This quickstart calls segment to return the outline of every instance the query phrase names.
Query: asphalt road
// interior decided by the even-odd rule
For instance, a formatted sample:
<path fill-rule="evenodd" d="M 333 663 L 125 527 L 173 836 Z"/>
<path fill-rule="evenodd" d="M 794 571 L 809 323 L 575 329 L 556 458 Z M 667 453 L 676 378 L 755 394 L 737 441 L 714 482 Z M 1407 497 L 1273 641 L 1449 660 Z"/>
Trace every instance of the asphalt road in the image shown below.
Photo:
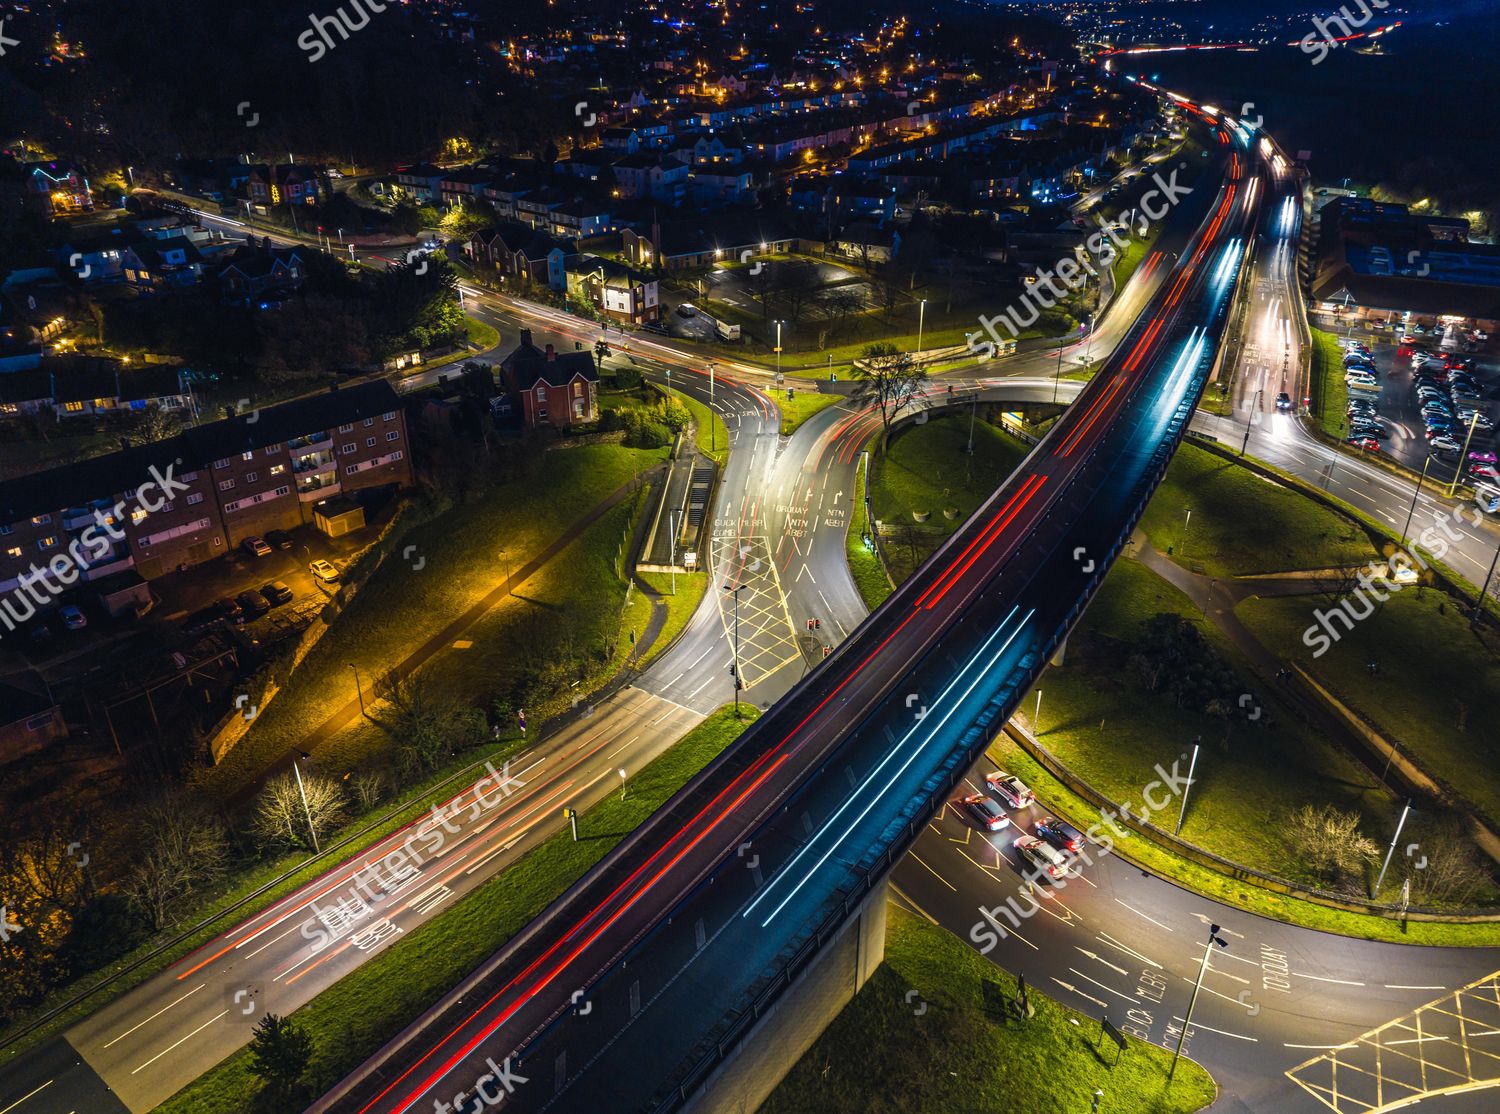
<path fill-rule="evenodd" d="M 1105 558 L 1165 465 L 1207 369 L 1208 338 L 1222 327 L 1241 245 L 1260 212 L 1239 156 L 1224 152 L 1231 179 L 1204 194 L 1211 212 L 1202 232 L 1115 356 L 1014 478 L 911 580 L 745 735 L 740 744 L 637 832 L 602 866 L 446 1001 L 417 1022 L 320 1109 L 406 1111 L 438 1099 L 475 1110 L 475 1089 L 496 1079 L 495 1061 L 514 1055 L 534 1073 L 545 1065 L 552 1081 L 508 1096 L 511 1109 L 652 1108 L 717 1040 L 858 887 L 866 869 L 880 870 L 883 850 L 923 823 L 935 795 L 973 758 L 1077 613 L 1076 601 L 1103 573 L 1057 554 L 1085 549 Z M 734 853 L 754 847 L 753 865 Z M 936 715 L 913 716 L 914 701 Z"/>

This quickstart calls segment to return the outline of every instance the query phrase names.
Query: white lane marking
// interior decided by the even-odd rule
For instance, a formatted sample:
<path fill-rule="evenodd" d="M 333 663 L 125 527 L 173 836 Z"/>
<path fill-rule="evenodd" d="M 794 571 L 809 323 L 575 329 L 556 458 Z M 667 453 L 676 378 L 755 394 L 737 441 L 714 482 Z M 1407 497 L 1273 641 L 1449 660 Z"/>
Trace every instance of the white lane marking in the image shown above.
<path fill-rule="evenodd" d="M 1284 1047 L 1291 1049 L 1320 1050 L 1343 1050 L 1358 1047 L 1358 1042 L 1333 1045 L 1322 1045 L 1306 1044 L 1284 1043 Z"/>
<path fill-rule="evenodd" d="M 1123 976 L 1128 974 L 1127 970 L 1112 963 L 1104 959 L 1096 953 L 1075 945 L 1075 950 L 1077 950 L 1082 954 L 1110 968 Z"/>
<path fill-rule="evenodd" d="M 1254 1043 L 1258 1043 L 1258 1038 L 1238 1034 L 1208 1026 L 1198 1022 L 1194 1022 L 1191 1027 L 1194 1029 L 1203 1029 L 1221 1035 L 1232 1038 Z M 1173 1020 L 1186 1024 L 1182 1018 L 1174 1016 Z"/>
<path fill-rule="evenodd" d="M 1052 976 L 1052 980 L 1059 985 L 1098 1005 L 1102 1008 L 1107 1009 L 1108 1003 L 1083 992 L 1077 988 Z"/>
<path fill-rule="evenodd" d="M 909 852 L 910 857 L 930 872 L 952 891 L 957 893 L 957 887 L 950 883 L 939 873 L 922 859 L 913 852 Z"/>
<path fill-rule="evenodd" d="M 1166 925 L 1135 908 L 1122 900 L 1115 898 L 1115 902 L 1153 924 L 1167 931 L 1174 931 L 1171 927 Z"/>
<path fill-rule="evenodd" d="M 205 987 L 207 983 L 201 983 L 182 996 L 125 1031 L 101 1047 L 107 1049 L 178 1004 Z M 1 1110 L 0 1114 L 5 1114 Z"/>
<path fill-rule="evenodd" d="M 1100 982 L 1070 966 L 1069 969 L 1072 973 L 1090 982 L 1094 985 L 1105 991 L 1116 995 L 1126 1001 L 1131 1002 L 1133 1006 L 1135 1002 L 1134 997 L 1126 995 Z"/>
<path fill-rule="evenodd" d="M 1161 969 L 1162 965 L 1138 952 L 1119 942 L 1108 933 L 1101 931 L 1096 938 L 1128 954 L 1157 969 Z"/>
<path fill-rule="evenodd" d="M 166 1055 L 209 1026 L 226 1016 L 229 1011 L 226 1009 L 177 1041 L 167 1048 L 131 1071 L 132 1076 Z"/>
<path fill-rule="evenodd" d="M 991 915 L 988 910 L 981 906 L 979 911 L 984 919 L 991 923 L 1000 934 L 1002 939 L 1008 936 L 1014 936 L 1035 950 L 1041 950 L 1013 928 L 1007 928 Z"/>
<path fill-rule="evenodd" d="M 1385 984 L 1386 989 L 1414 990 L 1429 991 L 1440 991 L 1447 989 L 1443 986 L 1418 986 L 1389 984 Z"/>
<path fill-rule="evenodd" d="M 1317 976 L 1299 972 L 1290 972 L 1295 977 L 1304 978 L 1322 982 L 1332 983 L 1355 986 L 1364 986 L 1365 983 L 1356 981 Z"/>
<path fill-rule="evenodd" d="M 1382 1041 L 1382 1044 L 1387 1047 L 1392 1046 L 1419 1043 L 1423 1043 L 1431 1041 L 1442 1042 L 1450 1041 L 1450 1037 L 1445 1035 L 1425 1035 L 1422 1036 L 1399 1040 Z"/>
<path fill-rule="evenodd" d="M 7 1112 L 14 1110 L 22 1104 L 52 1085 L 55 1080 L 49 1080 L 15 1102 L 1 1110 L 0 1114 L 7 1114 Z"/>

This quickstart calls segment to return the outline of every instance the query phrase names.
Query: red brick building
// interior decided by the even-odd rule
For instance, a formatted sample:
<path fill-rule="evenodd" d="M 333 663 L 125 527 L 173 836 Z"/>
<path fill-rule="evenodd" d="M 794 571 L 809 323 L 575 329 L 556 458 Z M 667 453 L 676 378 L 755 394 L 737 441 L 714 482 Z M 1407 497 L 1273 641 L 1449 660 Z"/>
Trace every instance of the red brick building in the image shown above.
<path fill-rule="evenodd" d="M 322 499 L 360 489 L 411 484 L 413 475 L 404 415 L 391 384 L 381 381 L 317 395 L 186 430 L 175 437 L 0 483 L 0 595 L 16 592 L 23 576 L 54 561 L 77 564 L 76 584 L 87 584 L 131 568 L 147 579 L 218 557 L 248 536 L 313 522 L 315 505 Z M 150 489 L 145 498 L 137 498 L 143 484 Z"/>
<path fill-rule="evenodd" d="M 529 330 L 521 330 L 521 345 L 501 362 L 502 380 L 527 427 L 550 425 L 561 430 L 598 420 L 598 376 L 592 351 L 582 350 L 558 353 L 550 343 L 540 350 L 533 342 Z"/>

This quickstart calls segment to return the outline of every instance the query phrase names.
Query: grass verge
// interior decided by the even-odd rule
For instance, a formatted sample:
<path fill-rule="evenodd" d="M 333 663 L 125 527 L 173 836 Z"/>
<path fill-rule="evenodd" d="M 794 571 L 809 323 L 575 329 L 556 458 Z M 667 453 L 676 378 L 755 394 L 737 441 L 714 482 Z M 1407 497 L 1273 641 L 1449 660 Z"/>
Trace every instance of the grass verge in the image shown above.
<path fill-rule="evenodd" d="M 866 500 L 867 469 L 856 468 L 856 481 L 854 497 L 854 508 L 846 535 L 846 555 L 855 584 L 868 610 L 873 611 L 890 595 L 893 590 L 879 556 L 867 540 L 873 536 Z"/>
<path fill-rule="evenodd" d="M 354 676 L 345 663 L 355 661 L 364 677 L 374 678 L 398 663 L 501 582 L 507 568 L 515 571 L 533 559 L 606 496 L 664 456 L 664 450 L 637 450 L 615 445 L 592 445 L 545 454 L 546 476 L 521 475 L 491 487 L 479 497 L 448 510 L 411 530 L 404 540 L 426 559 L 419 571 L 406 561 L 387 561 L 357 595 L 226 759 L 202 777 L 203 789 L 226 796 L 253 783 L 268 765 L 302 743 L 329 715 L 355 697 Z M 518 584 L 509 606 L 531 589 L 529 584 Z"/>
<path fill-rule="evenodd" d="M 760 1114 L 802 1114 L 806 1112 L 869 1114 L 903 1111 L 1087 1111 L 1096 1088 L 1108 1089 L 1110 1114 L 1175 1114 L 1199 1110 L 1215 1100 L 1216 1086 L 1208 1071 L 1186 1058 L 1168 1087 L 1169 1050 L 1133 1038 L 1115 1066 L 1116 1050 L 1107 1044 L 1101 1054 L 1099 1022 L 1032 989 L 1027 996 L 1035 1015 L 1025 1020 L 1017 1007 L 1019 994 L 1016 980 L 945 931 L 894 905 L 888 907 L 885 961 L 760 1108 Z M 920 1011 L 912 1003 L 919 998 L 926 1008 Z"/>
<path fill-rule="evenodd" d="M 1226 858 L 1275 875 L 1310 884 L 1301 849 L 1286 842 L 1282 820 L 1297 806 L 1331 804 L 1366 815 L 1374 839 L 1398 804 L 1366 768 L 1304 724 L 1273 693 L 1260 692 L 1252 682 L 1249 666 L 1189 598 L 1149 569 L 1130 559 L 1115 564 L 1070 639 L 1063 667 L 1050 667 L 1037 684 L 1042 691 L 1039 741 L 1077 775 L 1114 801 L 1140 802 L 1142 787 L 1153 778 L 1156 764 L 1168 770 L 1196 736 L 1203 741 L 1182 832 L 1183 838 Z M 1148 619 L 1159 613 L 1177 614 L 1195 624 L 1207 641 L 1207 648 L 1238 675 L 1219 716 L 1148 687 L 1149 663 L 1135 664 Z M 1237 704 L 1240 688 L 1262 710 L 1253 722 Z M 1170 815 L 1156 821 L 1170 827 L 1177 815 L 1175 801 Z M 1020 705 L 1033 717 L 1034 694 Z"/>
<path fill-rule="evenodd" d="M 882 535 L 892 578 L 899 584 L 1007 479 L 1029 450 L 1025 444 L 984 420 L 973 421 L 973 455 L 965 451 L 969 442 L 970 414 L 954 412 L 896 431 L 884 456 L 875 463 L 872 503 L 876 520 L 895 530 Z"/>
<path fill-rule="evenodd" d="M 820 411 L 844 401 L 844 396 L 833 394 L 824 394 L 794 385 L 792 398 L 788 398 L 785 389 L 777 390 L 773 389 L 769 392 L 780 413 L 781 435 L 789 438 L 807 420 Z"/>
<path fill-rule="evenodd" d="M 729 435 L 723 419 L 706 405 L 674 387 L 671 394 L 685 405 L 693 417 L 696 429 L 696 445 L 700 452 L 722 466 L 729 456 Z"/>
<path fill-rule="evenodd" d="M 1116 850 L 1129 861 L 1143 869 L 1211 899 L 1252 914 L 1321 931 L 1361 939 L 1429 946 L 1480 947 L 1500 946 L 1500 922 L 1454 923 L 1412 920 L 1405 927 L 1398 921 L 1336 909 L 1300 898 L 1269 891 L 1205 868 L 1132 831 L 1116 841 Z M 1061 783 L 1008 738 L 1001 736 L 989 747 L 992 759 L 1024 780 L 1052 810 L 1084 830 L 1099 817 L 1096 809 Z"/>
<path fill-rule="evenodd" d="M 331 1086 L 487 958 L 571 885 L 728 745 L 756 717 L 753 709 L 739 721 L 728 708 L 719 710 L 632 777 L 627 799 L 611 795 L 579 817 L 580 842 L 575 843 L 564 828 L 456 904 L 375 956 L 293 1014 L 313 1038 L 314 1054 L 308 1078 L 316 1088 Z M 249 1052 L 240 1050 L 156 1109 L 164 1114 L 246 1114 L 257 1109 L 258 1082 L 251 1070 Z"/>
<path fill-rule="evenodd" d="M 657 592 L 668 611 L 664 626 L 640 663 L 641 668 L 650 663 L 670 646 L 686 626 L 702 600 L 709 582 L 706 572 L 676 573 L 676 592 L 674 596 L 671 573 L 641 572 L 637 576 Z"/>
<path fill-rule="evenodd" d="M 1141 524 L 1154 547 L 1164 553 L 1172 549 L 1175 561 L 1215 577 L 1334 567 L 1343 564 L 1363 564 L 1376 555 L 1365 531 L 1348 519 L 1298 493 L 1189 443 L 1177 451 L 1163 482 L 1146 509 Z"/>
<path fill-rule="evenodd" d="M 1245 600 L 1236 610 L 1240 618 L 1272 652 L 1299 660 L 1317 679 L 1399 745 L 1420 767 L 1459 790 L 1493 821 L 1500 820 L 1500 787 L 1494 773 L 1500 769 L 1500 734 L 1493 730 L 1493 710 L 1500 705 L 1500 661 L 1493 636 L 1476 633 L 1446 594 L 1422 587 L 1395 592 L 1369 617 L 1345 633 L 1341 623 L 1332 627 L 1341 636 L 1320 658 L 1309 655 L 1301 634 L 1316 622 L 1314 612 L 1334 609 L 1324 597 Z"/>
<path fill-rule="evenodd" d="M 1343 376 L 1343 350 L 1336 335 L 1322 330 L 1312 329 L 1311 373 L 1311 388 L 1313 403 L 1313 414 L 1326 433 L 1333 437 L 1341 439 L 1345 436 L 1348 389 Z"/>

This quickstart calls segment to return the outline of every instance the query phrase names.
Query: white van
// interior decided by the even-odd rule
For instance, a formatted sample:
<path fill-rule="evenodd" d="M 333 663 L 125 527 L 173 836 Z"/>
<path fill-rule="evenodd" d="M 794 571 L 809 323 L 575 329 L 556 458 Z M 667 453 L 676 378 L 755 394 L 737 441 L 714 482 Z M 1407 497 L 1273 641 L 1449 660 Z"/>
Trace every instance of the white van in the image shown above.
<path fill-rule="evenodd" d="M 1477 505 L 1487 513 L 1493 514 L 1500 513 L 1500 488 L 1491 483 L 1481 483 L 1475 486 L 1475 500 Z"/>

